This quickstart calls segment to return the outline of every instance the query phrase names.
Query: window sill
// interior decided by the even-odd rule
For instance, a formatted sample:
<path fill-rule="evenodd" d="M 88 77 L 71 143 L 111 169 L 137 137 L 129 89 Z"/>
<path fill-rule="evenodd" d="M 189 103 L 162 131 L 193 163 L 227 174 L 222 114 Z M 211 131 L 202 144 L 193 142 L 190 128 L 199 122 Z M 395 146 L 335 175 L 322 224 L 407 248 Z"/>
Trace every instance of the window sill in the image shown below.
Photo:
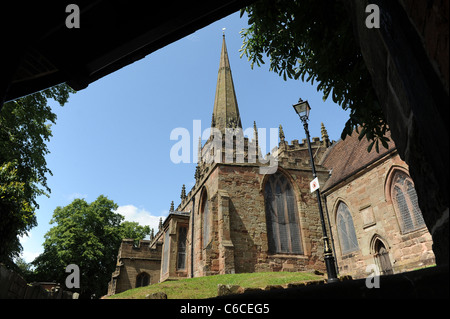
<path fill-rule="evenodd" d="M 268 254 L 268 258 L 285 258 L 304 259 L 308 259 L 309 257 L 303 254 L 288 254 L 276 253 L 274 254 Z"/>

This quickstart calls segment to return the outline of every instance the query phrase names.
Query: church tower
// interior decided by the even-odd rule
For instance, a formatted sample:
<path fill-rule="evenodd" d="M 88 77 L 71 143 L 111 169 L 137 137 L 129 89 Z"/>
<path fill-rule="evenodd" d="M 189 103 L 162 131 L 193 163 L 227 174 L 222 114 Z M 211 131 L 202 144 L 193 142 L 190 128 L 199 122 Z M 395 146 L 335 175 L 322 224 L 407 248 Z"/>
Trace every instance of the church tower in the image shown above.
<path fill-rule="evenodd" d="M 227 50 L 225 39 L 225 35 L 223 35 L 221 54 L 217 82 L 212 119 L 211 127 L 214 127 L 218 129 L 223 133 L 225 133 L 225 128 L 242 128 L 238 105 L 236 97 L 232 75 Z"/>

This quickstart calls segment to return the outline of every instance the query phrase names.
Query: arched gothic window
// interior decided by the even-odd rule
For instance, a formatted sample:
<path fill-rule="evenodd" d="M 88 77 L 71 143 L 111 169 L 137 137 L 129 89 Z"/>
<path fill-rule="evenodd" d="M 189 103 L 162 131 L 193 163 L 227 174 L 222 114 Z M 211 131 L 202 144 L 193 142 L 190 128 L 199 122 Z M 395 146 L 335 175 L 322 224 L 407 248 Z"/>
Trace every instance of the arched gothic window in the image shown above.
<path fill-rule="evenodd" d="M 406 233 L 425 227 L 425 223 L 422 214 L 418 205 L 417 195 L 411 178 L 403 172 L 398 170 L 392 179 L 391 192 L 391 197 L 396 210 L 402 234 Z"/>
<path fill-rule="evenodd" d="M 358 246 L 357 239 L 352 217 L 347 205 L 342 202 L 340 202 L 337 209 L 336 219 L 336 223 L 342 254 L 346 254 L 358 250 Z"/>
<path fill-rule="evenodd" d="M 144 272 L 141 272 L 136 278 L 136 288 L 141 287 L 148 286 L 150 283 L 150 275 Z"/>
<path fill-rule="evenodd" d="M 292 187 L 286 177 L 282 173 L 271 174 L 265 185 L 265 206 L 267 226 L 268 245 L 270 253 L 280 253 L 303 254 L 299 223 L 298 219 L 294 193 Z"/>
<path fill-rule="evenodd" d="M 203 226 L 202 233 L 202 242 L 203 248 L 206 248 L 210 240 L 210 215 L 209 202 L 208 200 L 206 191 L 205 191 L 202 197 L 202 207 L 203 223 L 202 228 Z"/>

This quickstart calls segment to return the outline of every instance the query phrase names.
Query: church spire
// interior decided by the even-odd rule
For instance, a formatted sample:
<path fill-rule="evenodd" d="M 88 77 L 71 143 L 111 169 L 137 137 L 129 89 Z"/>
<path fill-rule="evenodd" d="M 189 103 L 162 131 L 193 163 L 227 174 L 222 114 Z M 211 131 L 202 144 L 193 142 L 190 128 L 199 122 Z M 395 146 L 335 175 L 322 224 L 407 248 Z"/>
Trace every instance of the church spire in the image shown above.
<path fill-rule="evenodd" d="M 242 128 L 236 96 L 232 77 L 225 39 L 225 35 L 223 35 L 222 47 L 217 82 L 214 105 L 212 126 L 218 128 L 223 133 L 225 133 L 225 128 L 235 128 L 237 127 Z"/>

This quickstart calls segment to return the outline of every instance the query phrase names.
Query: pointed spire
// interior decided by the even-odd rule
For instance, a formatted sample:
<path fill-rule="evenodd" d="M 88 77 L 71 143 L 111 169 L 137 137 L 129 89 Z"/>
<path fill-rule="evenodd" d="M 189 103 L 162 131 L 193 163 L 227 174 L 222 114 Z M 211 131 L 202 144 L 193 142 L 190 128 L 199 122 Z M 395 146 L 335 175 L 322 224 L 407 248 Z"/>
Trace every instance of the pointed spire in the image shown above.
<path fill-rule="evenodd" d="M 225 39 L 225 35 L 223 35 L 222 48 L 219 67 L 216 89 L 213 113 L 212 122 L 212 126 L 217 128 L 224 133 L 226 127 L 234 128 L 238 127 L 242 129 L 242 127 L 235 91 L 230 66 Z"/>
<path fill-rule="evenodd" d="M 162 230 L 163 226 L 162 217 L 160 217 L 159 221 L 158 230 Z"/>
<path fill-rule="evenodd" d="M 254 132 L 254 137 L 253 137 L 256 142 L 258 139 L 258 132 L 256 124 L 256 121 L 254 121 L 254 126 L 253 124 Z"/>
<path fill-rule="evenodd" d="M 329 147 L 330 146 L 330 142 L 328 134 L 323 122 L 321 124 L 321 129 L 322 141 L 325 147 Z"/>
<path fill-rule="evenodd" d="M 174 212 L 174 203 L 175 202 L 171 201 L 170 209 L 169 212 Z"/>

